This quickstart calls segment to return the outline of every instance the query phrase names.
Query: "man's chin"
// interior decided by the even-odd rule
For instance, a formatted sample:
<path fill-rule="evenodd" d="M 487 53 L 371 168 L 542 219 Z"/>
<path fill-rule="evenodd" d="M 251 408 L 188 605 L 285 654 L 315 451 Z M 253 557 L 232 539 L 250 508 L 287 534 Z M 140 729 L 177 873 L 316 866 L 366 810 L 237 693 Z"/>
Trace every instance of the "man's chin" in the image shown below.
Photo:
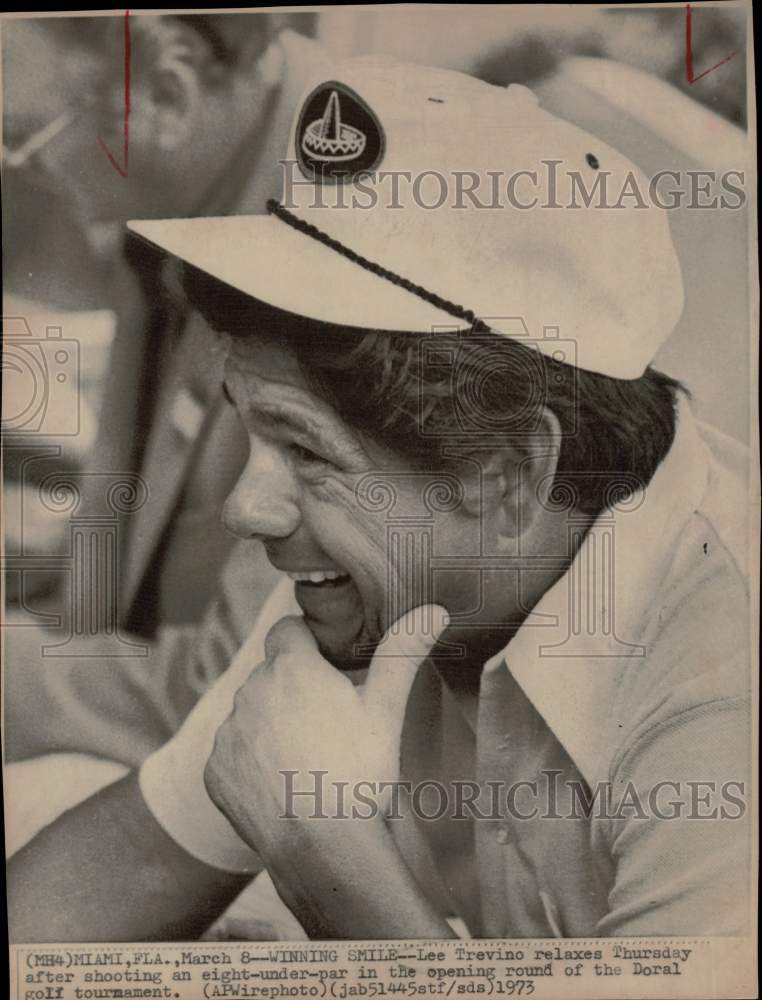
<path fill-rule="evenodd" d="M 351 637 L 339 635 L 335 627 L 312 621 L 306 618 L 305 620 L 316 641 L 321 655 L 333 666 L 343 672 L 349 672 L 367 669 L 374 653 L 377 643 L 371 643 L 364 635 L 364 629 L 361 629 Z"/>

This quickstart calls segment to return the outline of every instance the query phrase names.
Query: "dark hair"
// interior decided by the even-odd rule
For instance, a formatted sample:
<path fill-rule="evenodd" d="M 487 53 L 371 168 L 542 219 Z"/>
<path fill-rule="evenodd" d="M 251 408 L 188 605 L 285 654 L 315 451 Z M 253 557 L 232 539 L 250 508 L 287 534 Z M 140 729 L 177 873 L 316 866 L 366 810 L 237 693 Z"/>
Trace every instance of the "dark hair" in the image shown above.
<path fill-rule="evenodd" d="M 622 380 L 579 369 L 548 356 L 513 338 L 464 330 L 442 333 L 408 333 L 341 327 L 292 314 L 257 301 L 195 269 L 186 267 L 183 282 L 184 292 L 213 328 L 236 336 L 256 336 L 286 344 L 294 351 L 309 384 L 334 407 L 345 422 L 420 466 L 443 465 L 440 445 L 494 444 L 509 441 L 519 447 L 537 430 L 544 406 L 558 418 L 563 439 L 553 486 L 571 491 L 576 508 L 595 514 L 614 499 L 622 500 L 634 490 L 647 485 L 674 440 L 679 382 L 649 367 L 638 380 Z"/>

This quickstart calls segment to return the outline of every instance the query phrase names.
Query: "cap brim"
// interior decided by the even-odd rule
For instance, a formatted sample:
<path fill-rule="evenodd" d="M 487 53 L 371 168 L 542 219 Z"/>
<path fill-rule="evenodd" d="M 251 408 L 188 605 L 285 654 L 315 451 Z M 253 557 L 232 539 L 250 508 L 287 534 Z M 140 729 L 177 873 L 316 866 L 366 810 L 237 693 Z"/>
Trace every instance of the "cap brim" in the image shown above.
<path fill-rule="evenodd" d="M 425 332 L 434 328 L 463 326 L 468 325 L 415 294 L 372 272 L 316 239 L 271 216 L 231 216 L 227 217 L 130 221 L 127 228 L 150 243 L 247 295 L 282 310 L 327 323 L 350 327 L 400 332 Z"/>

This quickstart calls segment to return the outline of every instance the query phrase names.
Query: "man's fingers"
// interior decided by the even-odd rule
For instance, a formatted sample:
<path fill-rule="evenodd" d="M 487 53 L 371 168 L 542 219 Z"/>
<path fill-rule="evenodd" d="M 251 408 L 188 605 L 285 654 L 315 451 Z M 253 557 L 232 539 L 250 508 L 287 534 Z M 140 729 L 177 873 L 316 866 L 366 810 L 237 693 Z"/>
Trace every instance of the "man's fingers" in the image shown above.
<path fill-rule="evenodd" d="M 445 609 L 437 605 L 424 605 L 405 613 L 385 634 L 374 655 L 361 696 L 366 706 L 375 717 L 381 719 L 390 736 L 398 739 L 401 732 L 406 704 L 418 669 L 428 655 L 437 640 L 449 623 L 449 616 Z"/>
<path fill-rule="evenodd" d="M 268 662 L 278 655 L 302 655 L 314 658 L 315 654 L 319 654 L 316 642 L 312 634 L 302 618 L 294 615 L 281 618 L 269 631 L 265 641 L 265 651 Z"/>

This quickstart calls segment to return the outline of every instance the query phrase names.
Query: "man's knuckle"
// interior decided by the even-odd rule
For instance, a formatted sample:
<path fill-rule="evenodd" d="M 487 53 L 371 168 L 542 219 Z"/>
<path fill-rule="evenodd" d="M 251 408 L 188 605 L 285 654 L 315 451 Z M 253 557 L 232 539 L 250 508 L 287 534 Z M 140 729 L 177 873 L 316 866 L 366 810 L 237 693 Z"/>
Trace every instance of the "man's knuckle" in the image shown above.
<path fill-rule="evenodd" d="M 220 782 L 220 778 L 216 762 L 215 756 L 213 752 L 206 764 L 203 773 L 203 781 L 207 792 L 210 796 L 216 803 Z"/>
<path fill-rule="evenodd" d="M 247 685 L 243 684 L 235 693 L 233 697 L 233 703 L 231 712 L 226 721 L 230 721 L 235 715 L 243 710 L 248 702 Z"/>

